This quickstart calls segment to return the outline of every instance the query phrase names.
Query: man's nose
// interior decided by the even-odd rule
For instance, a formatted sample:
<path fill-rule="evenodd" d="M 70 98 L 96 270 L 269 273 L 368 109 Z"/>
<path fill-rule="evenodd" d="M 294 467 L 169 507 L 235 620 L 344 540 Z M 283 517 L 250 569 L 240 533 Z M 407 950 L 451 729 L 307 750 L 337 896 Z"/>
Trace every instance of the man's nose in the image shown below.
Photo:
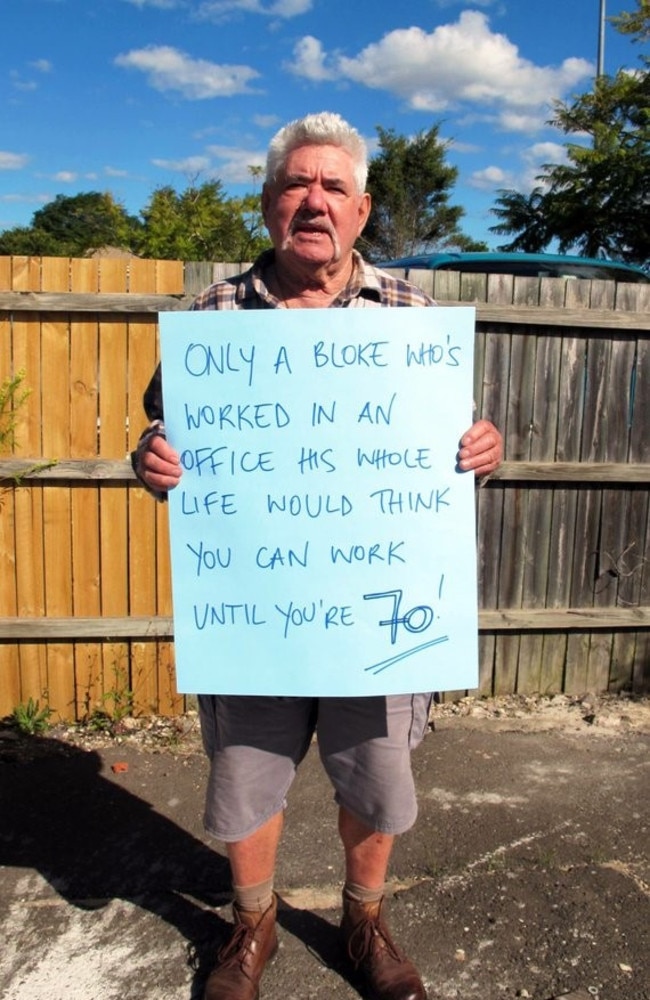
<path fill-rule="evenodd" d="M 319 184 L 310 184 L 307 188 L 303 202 L 304 207 L 313 212 L 323 212 L 326 205 L 326 201 L 323 187 Z"/>

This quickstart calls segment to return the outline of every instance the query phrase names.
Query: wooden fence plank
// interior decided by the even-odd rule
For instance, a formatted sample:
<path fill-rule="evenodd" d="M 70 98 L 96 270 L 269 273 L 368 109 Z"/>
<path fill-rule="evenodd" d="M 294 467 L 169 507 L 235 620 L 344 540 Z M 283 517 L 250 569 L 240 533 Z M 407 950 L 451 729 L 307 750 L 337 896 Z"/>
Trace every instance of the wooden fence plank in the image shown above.
<path fill-rule="evenodd" d="M 509 457 L 516 459 L 528 459 L 531 455 L 531 439 L 533 428 L 536 340 L 523 331 L 510 334 L 511 343 L 507 413 L 504 431 Z M 526 565 L 529 558 L 528 511 L 530 491 L 514 489 L 508 491 L 504 499 L 502 547 L 499 568 L 500 574 L 498 606 L 523 606 Z M 520 653 L 522 637 L 515 635 L 499 636 L 496 648 L 494 690 L 498 694 L 518 690 Z M 515 294 L 526 296 L 529 292 L 529 282 L 515 283 Z"/>
<path fill-rule="evenodd" d="M 631 608 L 576 608 L 550 609 L 512 608 L 479 610 L 479 628 L 486 631 L 511 632 L 544 631 L 569 631 L 573 632 L 650 629 L 650 605 Z M 127 615 L 119 617 L 104 616 L 92 618 L 66 617 L 0 618 L 0 640 L 15 640 L 26 641 L 68 638 L 73 640 L 99 638 L 109 641 L 115 638 L 134 638 L 152 640 L 173 636 L 172 615 L 151 617 Z"/>
<path fill-rule="evenodd" d="M 16 561 L 18 546 L 15 530 L 15 489 L 13 484 L 0 484 L 0 615 L 17 616 L 16 572 Z M 4 680 L 0 687 L 0 717 L 6 716 L 21 701 L 21 678 L 18 648 L 13 644 L 0 644 L 0 677 Z M 9 317 L 0 317 L 0 386 L 14 376 L 12 333 Z M 13 449 L 8 423 L 0 424 L 0 456 L 12 455 Z M 11 258 L 0 258 L 0 281 L 4 285 L 11 280 L 11 267 L 1 266 Z"/>
<path fill-rule="evenodd" d="M 632 689 L 636 691 L 650 691 L 650 632 L 646 632 L 637 634 L 634 669 L 632 681 Z M 639 601 L 647 601 L 650 594 L 650 559 L 647 558 L 647 554 L 650 550 L 650 510 L 646 522 L 645 538 L 640 539 L 640 551 L 643 555 L 640 576 Z"/>
<path fill-rule="evenodd" d="M 0 615 L 16 617 L 18 613 L 17 596 L 16 552 L 17 551 L 14 503 L 14 487 L 0 488 Z M 19 659 L 19 648 L 13 643 L 1 642 L 0 650 L 0 718 L 9 714 L 22 702 L 22 676 Z"/>
<path fill-rule="evenodd" d="M 650 463 L 569 462 L 513 462 L 506 460 L 490 477 L 490 483 L 508 483 L 543 482 L 555 485 L 561 483 L 611 485 L 650 484 Z M 108 483 L 123 483 L 136 480 L 129 459 L 48 459 L 42 456 L 4 459 L 0 455 L 0 479 L 18 476 L 27 481 L 92 481 L 102 480 Z M 142 424 L 135 424 L 140 429 Z"/>
<path fill-rule="evenodd" d="M 545 461 L 556 461 L 563 440 L 571 434 L 571 427 L 577 425 L 572 416 L 580 400 L 581 386 L 573 379 L 566 379 L 566 357 L 576 360 L 576 341 L 550 336 L 545 331 L 544 340 L 548 367 L 544 377 L 551 380 L 548 387 L 541 381 L 536 392 L 536 423 L 540 429 L 537 446 L 533 450 L 533 457 Z M 567 577 L 571 577 L 567 561 L 573 553 L 575 515 L 571 499 L 576 492 L 554 488 L 535 491 L 544 497 L 545 522 L 539 532 L 544 537 L 543 550 L 546 555 L 543 578 L 539 574 L 534 584 L 536 606 L 563 607 L 569 602 L 565 590 Z M 544 692 L 562 691 L 566 656 L 566 635 L 559 633 L 547 633 L 542 637 L 540 653 L 540 667 L 537 690 Z M 540 305 L 561 307 L 566 298 L 566 286 L 551 279 L 543 279 L 540 283 Z M 579 437 L 573 445 L 573 458 L 579 458 Z"/>
<path fill-rule="evenodd" d="M 168 504 L 157 504 L 156 509 L 157 537 L 158 541 L 156 558 L 157 607 L 159 616 L 172 616 L 172 575 L 169 537 Z M 171 643 L 161 643 L 159 645 L 159 681 L 160 689 L 167 696 L 162 703 L 162 710 L 170 714 L 178 712 L 184 700 L 177 692 L 176 683 L 174 647 Z"/>
<path fill-rule="evenodd" d="M 128 430 L 126 425 L 128 381 L 127 365 L 128 335 L 127 323 L 118 319 L 105 320 L 99 321 L 99 359 L 100 381 L 99 404 L 100 429 L 99 436 L 99 455 L 105 457 L 125 456 L 128 448 Z M 124 489 L 112 489 L 102 493 L 100 518 L 101 598 L 102 615 L 123 616 L 129 614 L 128 573 L 128 540 L 127 495 Z M 133 679 L 131 675 L 128 643 L 110 642 L 102 646 L 102 682 L 105 700 L 104 709 L 110 712 L 118 710 L 133 688 Z M 128 288 L 128 268 L 125 260 L 101 259 L 99 266 L 99 286 L 101 292 L 126 292 Z"/>
<path fill-rule="evenodd" d="M 71 454 L 76 458 L 92 458 L 96 457 L 99 414 L 99 386 L 98 325 L 96 316 L 72 314 L 70 318 L 71 426 Z M 97 616 L 101 613 L 100 586 L 100 490 L 98 484 L 71 490 L 73 599 L 74 613 L 80 617 Z M 101 644 L 76 642 L 74 646 L 76 714 L 80 718 L 87 718 L 102 699 Z M 99 286 L 98 264 L 95 259 L 71 260 L 71 292 L 95 293 Z"/>
<path fill-rule="evenodd" d="M 128 494 L 128 524 L 129 576 L 128 585 L 130 613 L 138 616 L 156 614 L 156 588 L 155 575 L 147 571 L 147 567 L 155 557 L 156 541 L 154 502 L 142 489 L 131 489 Z M 142 398 L 148 379 L 153 372 L 156 362 L 156 330 L 144 315 L 131 317 L 128 330 L 128 367 L 127 371 L 128 401 L 129 447 L 133 446 L 138 435 L 131 429 L 140 428 L 145 423 Z M 132 642 L 130 650 L 131 685 L 138 698 L 134 706 L 137 714 L 150 714 L 159 701 L 158 682 L 157 647 L 151 643 Z M 140 266 L 132 271 L 130 288 L 133 293 L 157 291 L 155 266 L 146 270 Z"/>
<path fill-rule="evenodd" d="M 11 290 L 12 284 L 12 257 L 0 256 L 0 291 L 7 291 Z"/>
<path fill-rule="evenodd" d="M 587 355 L 585 405 L 583 421 L 583 456 L 588 459 L 606 461 L 608 457 L 608 444 L 607 429 L 609 384 L 608 371 L 612 355 L 612 342 L 604 337 L 595 337 L 588 340 Z M 601 573 L 599 556 L 601 543 L 603 508 L 603 492 L 590 489 L 586 494 L 583 512 L 585 529 L 585 566 L 589 575 L 583 575 L 583 584 L 590 588 L 594 605 L 605 607 L 611 604 L 614 592 L 607 574 Z M 607 690 L 612 636 L 598 632 L 590 637 L 585 691 Z M 598 287 L 599 283 L 592 284 L 592 295 L 602 294 L 595 301 L 600 301 L 607 289 Z"/>
<path fill-rule="evenodd" d="M 14 491 L 14 503 L 16 530 L 16 577 L 17 611 L 19 615 L 46 615 L 43 543 L 43 490 L 39 488 L 19 488 Z M 42 405 L 44 373 L 42 359 L 42 344 L 39 317 L 31 314 L 22 314 L 12 325 L 14 370 L 25 370 L 25 384 L 30 393 L 18 414 L 16 433 L 16 450 L 18 454 L 43 454 L 43 409 Z M 21 677 L 21 701 L 26 703 L 30 697 L 42 702 L 48 686 L 47 671 L 47 650 L 42 645 L 21 646 L 18 655 Z"/>
<path fill-rule="evenodd" d="M 556 460 L 573 462 L 579 459 L 581 444 L 581 415 L 584 403 L 584 372 L 586 340 L 571 329 L 567 329 L 562 345 L 557 417 L 557 433 L 554 456 Z M 576 517 L 578 494 L 576 488 L 561 488 L 555 487 L 554 492 L 550 545 L 553 557 L 546 586 L 546 604 L 551 607 L 566 607 L 570 602 L 570 591 L 577 540 Z M 548 678 L 555 678 L 563 690 L 566 682 L 567 649 L 568 641 L 565 635 L 546 636 L 544 645 L 545 685 Z"/>
<path fill-rule="evenodd" d="M 43 360 L 43 383 L 44 397 L 47 401 L 47 413 L 43 413 L 42 441 L 44 454 L 68 456 L 70 452 L 71 415 L 70 358 L 69 348 L 70 338 L 69 324 L 66 318 L 44 314 L 41 318 L 41 329 Z M 70 490 L 67 486 L 57 487 L 44 486 L 43 491 L 43 552 L 46 614 L 54 616 L 72 614 L 73 606 L 72 540 L 71 535 L 72 511 Z M 51 708 L 62 718 L 68 718 L 75 705 L 74 671 L 69 670 L 75 654 L 70 644 L 49 644 L 47 655 L 47 683 Z M 43 259 L 43 278 L 46 285 L 67 282 L 69 263 L 67 259 Z"/>
<path fill-rule="evenodd" d="M 477 543 L 478 591 L 481 606 L 496 606 L 498 599 L 501 542 L 504 505 L 504 490 L 491 485 L 478 490 L 477 503 Z M 501 333 L 489 332 L 479 336 L 484 343 L 484 363 L 477 376 L 480 386 L 476 393 L 480 415 L 492 420 L 499 427 L 505 427 L 506 419 L 507 393 L 503 373 L 508 371 L 510 340 Z M 488 695 L 493 693 L 493 679 L 497 638 L 493 636 L 481 636 L 479 644 L 479 690 L 481 694 Z"/>
<path fill-rule="evenodd" d="M 18 612 L 16 586 L 16 560 L 19 549 L 15 526 L 15 488 L 11 483 L 4 485 L 0 482 L 0 616 L 16 616 Z M 21 676 L 18 647 L 10 642 L 0 645 L 0 718 L 10 713 L 21 701 Z M 11 325 L 8 318 L 0 318 L 0 386 L 14 375 Z M 7 425 L 0 426 L 0 455 L 10 455 L 13 449 Z M 1 266 L 3 261 L 0 257 L 0 282 L 6 284 L 11 278 L 10 269 Z"/>
<path fill-rule="evenodd" d="M 23 256 L 18 256 L 13 258 L 12 263 L 12 291 L 29 292 L 33 291 L 40 292 L 41 288 L 41 262 L 39 258 Z"/>
<path fill-rule="evenodd" d="M 157 614 L 164 616 L 172 616 L 172 589 L 168 510 L 168 504 L 155 503 L 154 508 L 156 545 L 155 546 L 155 594 Z M 185 706 L 185 699 L 177 692 L 173 643 L 161 640 L 157 645 L 158 711 L 165 715 L 173 715 L 183 710 Z M 160 293 L 171 292 L 175 288 L 173 282 L 177 276 L 158 271 L 156 289 Z M 154 340 L 155 354 L 153 360 L 155 366 L 159 359 L 159 345 L 156 337 Z"/>
<path fill-rule="evenodd" d="M 650 590 L 650 561 L 647 556 L 650 551 L 650 496 L 648 490 L 636 489 L 630 507 L 631 537 L 636 545 L 629 555 L 633 572 L 622 580 L 620 598 L 623 607 L 645 602 Z M 648 414 L 650 410 L 650 340 L 638 338 L 631 393 L 632 405 L 629 456 L 630 462 L 642 462 L 650 464 L 650 436 L 648 432 Z M 650 636 L 645 633 L 637 633 L 634 654 L 631 682 L 632 689 L 641 690 L 650 688 Z"/>
<path fill-rule="evenodd" d="M 156 293 L 170 295 L 187 295 L 189 292 L 185 285 L 185 269 L 183 261 L 173 260 L 159 260 L 155 262 L 156 266 Z"/>
<path fill-rule="evenodd" d="M 510 369 L 511 341 L 505 326 L 495 324 L 477 329 L 477 340 L 484 345 L 482 365 L 480 352 L 475 355 L 475 399 L 478 407 L 476 415 L 492 420 L 497 427 L 506 428 L 508 403 L 507 374 Z M 492 607 L 498 605 L 502 550 L 504 503 L 504 489 L 491 487 L 478 489 L 477 504 L 477 546 L 479 607 Z M 479 636 L 479 693 L 490 696 L 494 691 L 494 682 L 502 641 L 501 637 L 488 633 Z M 512 286 L 491 280 L 502 276 L 488 276 L 488 291 L 493 302 L 504 304 L 511 301 Z"/>
<path fill-rule="evenodd" d="M 633 595 L 633 588 L 622 586 L 624 580 L 629 581 L 627 556 L 634 548 L 638 540 L 636 533 L 639 529 L 638 521 L 632 516 L 633 494 L 630 490 L 621 491 L 604 489 L 603 494 L 601 534 L 599 556 L 599 576 L 608 575 L 614 586 L 614 603 L 620 603 L 622 589 Z M 629 443 L 633 409 L 631 395 L 632 387 L 630 375 L 634 368 L 636 352 L 636 339 L 630 336 L 612 336 L 612 352 L 608 378 L 609 386 L 607 420 L 607 457 L 614 461 L 626 461 L 630 458 Z M 632 678 L 636 636 L 628 634 L 613 636 L 608 679 L 618 690 L 622 686 L 628 686 Z"/>
<path fill-rule="evenodd" d="M 476 306 L 478 323 L 502 323 L 514 326 L 546 326 L 560 336 L 564 326 L 615 331 L 646 332 L 650 330 L 650 310 L 620 312 L 610 309 L 548 308 L 531 305 L 511 306 L 486 303 L 469 298 L 464 300 L 438 298 L 438 304 L 453 307 L 471 303 Z M 99 293 L 92 299 L 86 294 L 33 292 L 0 292 L 0 311 L 63 312 L 117 313 L 121 316 L 131 313 L 154 313 L 188 309 L 195 295 L 178 295 L 115 293 Z M 419 280 L 418 284 L 427 292 L 428 284 Z"/>

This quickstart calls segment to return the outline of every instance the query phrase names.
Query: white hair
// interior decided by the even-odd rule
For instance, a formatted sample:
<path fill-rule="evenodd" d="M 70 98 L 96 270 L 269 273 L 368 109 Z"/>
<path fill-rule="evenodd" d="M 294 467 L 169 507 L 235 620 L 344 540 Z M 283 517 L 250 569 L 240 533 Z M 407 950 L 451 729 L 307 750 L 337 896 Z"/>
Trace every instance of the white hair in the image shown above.
<path fill-rule="evenodd" d="M 266 184 L 272 184 L 283 169 L 289 155 L 294 149 L 308 145 L 330 145 L 342 148 L 348 152 L 353 162 L 353 174 L 358 193 L 363 194 L 366 187 L 368 168 L 368 154 L 365 142 L 359 133 L 337 113 L 321 112 L 308 115 L 290 122 L 278 131 L 269 144 L 266 165 Z"/>

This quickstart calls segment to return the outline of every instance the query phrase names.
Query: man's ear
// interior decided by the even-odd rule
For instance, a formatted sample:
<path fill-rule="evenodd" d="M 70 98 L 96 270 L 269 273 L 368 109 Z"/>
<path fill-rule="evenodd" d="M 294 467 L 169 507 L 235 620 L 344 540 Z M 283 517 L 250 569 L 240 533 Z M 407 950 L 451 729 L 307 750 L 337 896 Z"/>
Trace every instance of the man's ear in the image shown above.
<path fill-rule="evenodd" d="M 262 187 L 261 198 L 261 205 L 262 215 L 266 225 L 267 219 L 267 214 L 270 201 L 270 193 L 268 187 L 265 181 Z"/>
<path fill-rule="evenodd" d="M 361 198 L 359 208 L 359 219 L 358 236 L 361 234 L 368 220 L 372 205 L 371 194 L 365 191 Z"/>

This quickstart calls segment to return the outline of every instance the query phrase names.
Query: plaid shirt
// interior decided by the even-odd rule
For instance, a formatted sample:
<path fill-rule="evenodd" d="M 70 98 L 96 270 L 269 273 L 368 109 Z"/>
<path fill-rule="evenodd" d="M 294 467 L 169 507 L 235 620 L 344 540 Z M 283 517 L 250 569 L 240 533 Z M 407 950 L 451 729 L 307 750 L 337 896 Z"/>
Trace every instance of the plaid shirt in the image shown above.
<path fill-rule="evenodd" d="M 407 281 L 395 278 L 364 261 L 360 254 L 353 250 L 353 269 L 350 281 L 331 304 L 331 308 L 407 307 L 435 305 L 434 301 L 421 290 Z M 282 303 L 268 291 L 264 278 L 264 272 L 273 261 L 274 251 L 270 250 L 262 254 L 248 271 L 240 275 L 213 284 L 197 297 L 191 308 L 200 310 L 213 309 L 261 309 L 282 307 Z"/>
<path fill-rule="evenodd" d="M 350 281 L 331 304 L 330 308 L 425 307 L 434 306 L 436 302 L 420 289 L 407 281 L 396 278 L 366 262 L 357 251 L 353 251 L 353 269 Z M 216 282 L 198 295 L 191 307 L 192 310 L 257 309 L 282 308 L 282 303 L 268 289 L 264 280 L 264 272 L 273 261 L 274 251 L 269 249 L 259 257 L 250 269 L 242 274 Z M 131 457 L 133 469 L 138 476 L 139 455 L 153 435 L 165 435 L 164 423 L 161 371 L 159 364 L 144 394 L 144 410 L 150 422 Z M 153 493 L 161 500 L 165 495 Z"/>

